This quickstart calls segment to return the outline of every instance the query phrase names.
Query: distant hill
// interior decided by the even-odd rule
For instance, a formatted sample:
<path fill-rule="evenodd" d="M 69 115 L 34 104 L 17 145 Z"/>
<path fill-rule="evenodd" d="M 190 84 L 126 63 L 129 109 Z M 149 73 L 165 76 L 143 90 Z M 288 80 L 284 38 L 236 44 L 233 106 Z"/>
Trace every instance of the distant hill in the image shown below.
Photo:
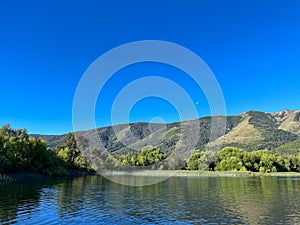
<path fill-rule="evenodd" d="M 221 144 L 224 146 L 235 146 L 243 148 L 249 151 L 263 149 L 268 149 L 270 150 L 287 143 L 295 141 L 299 138 L 300 124 L 299 119 L 300 111 L 286 111 L 288 110 L 275 113 L 267 113 L 255 111 L 250 111 L 240 114 L 241 118 L 240 123 L 231 130 L 226 134 L 213 142 L 209 143 L 210 146 Z"/>
<path fill-rule="evenodd" d="M 300 111 L 285 110 L 274 113 L 269 113 L 254 111 L 250 111 L 234 116 L 226 116 L 206 117 L 195 120 L 166 124 L 135 123 L 128 125 L 121 125 L 99 128 L 95 134 L 95 130 L 78 132 L 82 136 L 87 137 L 97 134 L 106 149 L 117 154 L 123 154 L 135 151 L 149 145 L 160 147 L 163 152 L 169 154 L 175 149 L 189 150 L 209 148 L 218 148 L 228 146 L 235 146 L 240 147 L 247 151 L 263 149 L 268 149 L 284 155 L 285 146 L 292 152 L 299 152 L 300 144 L 299 136 L 300 134 Z M 37 137 L 46 140 L 51 148 L 61 143 L 66 135 L 50 135 L 32 134 L 31 136 Z M 194 140 L 190 140 L 192 136 L 190 128 L 196 123 L 200 124 L 199 130 L 195 131 L 199 134 L 196 145 Z M 224 132 L 216 132 L 211 136 L 211 130 L 213 121 L 215 126 L 221 126 L 222 121 L 226 121 L 226 126 Z M 188 127 L 186 133 L 184 127 Z"/>
<path fill-rule="evenodd" d="M 35 134 L 30 134 L 31 137 L 38 138 L 45 140 L 48 142 L 49 147 L 54 149 L 57 145 L 61 144 L 63 139 L 65 138 L 65 134 L 61 135 L 51 135 Z"/>

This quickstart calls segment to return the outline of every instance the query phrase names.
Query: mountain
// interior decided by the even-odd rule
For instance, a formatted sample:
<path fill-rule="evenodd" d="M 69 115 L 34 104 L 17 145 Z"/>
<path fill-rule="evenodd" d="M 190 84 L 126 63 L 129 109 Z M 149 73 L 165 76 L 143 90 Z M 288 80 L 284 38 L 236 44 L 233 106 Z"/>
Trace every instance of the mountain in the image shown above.
<path fill-rule="evenodd" d="M 296 148 L 299 149 L 300 145 L 299 137 L 300 133 L 300 111 L 286 110 L 273 113 L 268 113 L 256 111 L 250 111 L 234 116 L 222 116 L 206 117 L 195 120 L 186 121 L 167 124 L 143 123 L 134 123 L 127 125 L 119 125 L 101 128 L 94 130 L 76 132 L 77 136 L 84 137 L 86 143 L 93 145 L 101 139 L 101 146 L 97 147 L 119 154 L 131 153 L 139 150 L 146 146 L 150 145 L 159 147 L 167 155 L 176 149 L 176 151 L 188 151 L 198 149 L 213 149 L 228 146 L 235 146 L 240 147 L 247 151 L 263 149 L 268 149 L 283 154 L 285 145 L 290 149 Z M 66 135 L 44 135 L 34 134 L 30 136 L 45 139 L 51 148 L 61 143 Z"/>
<path fill-rule="evenodd" d="M 239 124 L 226 134 L 218 139 L 208 144 L 209 146 L 217 145 L 221 142 L 223 146 L 235 146 L 243 148 L 249 151 L 263 149 L 268 149 L 270 150 L 287 143 L 297 140 L 299 137 L 300 128 L 300 124 L 299 119 L 300 111 L 284 110 L 286 111 L 282 111 L 274 113 L 267 113 L 255 111 L 250 111 L 240 114 L 242 118 Z"/>

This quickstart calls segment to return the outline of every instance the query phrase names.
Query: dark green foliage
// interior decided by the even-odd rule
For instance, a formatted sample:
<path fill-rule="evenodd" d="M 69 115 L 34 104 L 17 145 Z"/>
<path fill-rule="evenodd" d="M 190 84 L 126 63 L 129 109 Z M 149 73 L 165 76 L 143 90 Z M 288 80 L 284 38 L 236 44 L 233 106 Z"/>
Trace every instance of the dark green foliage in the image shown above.
<path fill-rule="evenodd" d="M 297 141 L 290 142 L 286 144 L 280 146 L 272 150 L 271 152 L 278 155 L 287 156 L 295 156 L 299 154 L 300 152 L 300 139 L 295 140 Z"/>
<path fill-rule="evenodd" d="M 288 158 L 283 158 L 283 157 L 272 154 L 267 150 L 261 150 L 250 152 L 245 152 L 240 149 L 236 148 L 232 148 L 228 147 L 229 148 L 225 148 L 219 152 L 219 163 L 217 167 L 220 171 L 235 170 L 241 171 L 264 172 L 286 172 L 290 170 L 289 165 L 290 167 Z"/>
<path fill-rule="evenodd" d="M 171 154 L 172 151 L 175 150 L 176 144 L 179 140 L 180 139 L 179 135 L 180 131 L 180 127 L 175 127 L 175 126 L 169 129 L 168 130 L 163 140 L 163 142 L 160 146 L 163 151 L 164 152 L 168 155 Z"/>
<path fill-rule="evenodd" d="M 245 152 L 243 153 L 242 158 L 243 163 L 246 169 L 246 170 L 256 172 L 258 172 L 260 168 L 261 155 L 265 152 L 260 150 L 259 151 L 247 152 L 249 153 Z"/>
<path fill-rule="evenodd" d="M 275 148 L 279 146 L 287 143 L 293 141 L 297 140 L 299 138 L 297 135 L 290 132 L 278 129 L 277 130 L 263 129 L 265 130 L 261 130 L 264 140 L 261 144 L 258 149 L 266 149 L 270 150 Z"/>
<path fill-rule="evenodd" d="M 83 147 L 86 145 L 85 140 L 83 137 L 79 140 L 79 137 L 75 137 L 75 133 L 68 133 L 62 144 L 56 147 L 56 151 L 58 156 L 59 157 L 65 161 L 67 166 L 71 169 L 79 169 L 88 170 L 89 168 L 87 163 L 81 151 L 80 150 L 80 146 Z"/>
<path fill-rule="evenodd" d="M 300 154 L 299 152 L 298 156 L 293 156 L 289 158 L 290 168 L 291 171 L 296 172 L 300 172 Z"/>
<path fill-rule="evenodd" d="M 235 147 L 227 147 L 225 148 L 224 148 L 218 152 L 218 162 L 216 168 L 216 170 L 225 171 L 230 171 L 235 170 L 239 171 L 242 169 L 243 165 L 241 158 L 241 155 L 242 153 L 240 149 Z"/>
<path fill-rule="evenodd" d="M 277 122 L 270 114 L 262 112 L 256 111 L 250 111 L 246 113 L 250 116 L 251 116 L 249 123 L 255 125 L 253 126 L 264 127 L 270 129 L 276 129 L 278 128 L 278 124 Z"/>
<path fill-rule="evenodd" d="M 114 152 L 123 148 L 125 148 L 125 146 L 119 141 L 118 140 L 115 134 L 113 127 L 104 127 L 106 128 L 97 129 L 98 134 L 100 139 L 102 143 L 105 148 L 105 149 L 109 149 L 112 152 Z"/>
<path fill-rule="evenodd" d="M 217 133 L 218 129 L 214 128 L 215 132 L 213 136 L 211 135 L 212 125 L 212 117 L 205 117 L 200 119 L 199 120 L 199 124 L 200 128 L 199 133 L 199 138 L 198 143 L 196 147 L 198 149 L 202 147 L 211 141 L 213 141 L 218 138 L 225 134 L 223 132 Z M 242 117 L 240 116 L 233 116 L 225 117 L 221 116 L 218 116 L 214 117 L 214 126 L 221 126 L 219 130 L 222 131 L 222 127 L 224 124 L 225 121 L 226 123 L 225 133 L 227 133 L 237 126 L 242 119 Z"/>
<path fill-rule="evenodd" d="M 34 172 L 39 172 L 51 175 L 62 175 L 67 173 L 66 169 L 80 169 L 89 170 L 87 163 L 80 149 L 85 149 L 88 145 L 88 140 L 81 136 L 70 133 L 66 135 L 61 145 L 56 147 L 56 151 L 52 151 L 43 140 L 31 137 L 30 138 L 25 129 L 12 129 L 9 125 L 5 125 L 0 130 L 0 173 L 21 170 L 26 170 Z M 300 168 L 300 141 L 298 140 L 270 151 L 266 150 L 250 151 L 246 147 L 244 152 L 239 146 L 238 142 L 236 147 L 231 146 L 223 148 L 216 154 L 210 151 L 206 152 L 200 151 L 194 153 L 187 162 L 187 168 L 191 170 L 214 170 L 227 171 L 231 170 L 242 171 L 265 172 L 280 172 L 295 171 L 299 172 Z M 145 166 L 157 165 L 164 160 L 166 156 L 159 147 L 146 146 L 139 153 L 120 155 L 114 155 L 122 165 Z M 179 127 L 173 126 L 168 129 L 165 137 L 166 143 L 173 143 L 169 147 L 175 146 L 178 139 L 178 133 Z M 284 139 L 287 132 L 279 130 L 275 132 L 276 135 L 273 137 L 274 132 L 264 130 L 266 136 L 271 140 L 280 142 Z M 168 168 L 177 168 L 179 164 L 181 169 L 184 163 L 178 155 L 161 166 Z M 110 139 L 114 135 L 109 135 Z M 107 141 L 108 146 L 110 146 L 109 141 Z M 206 149 L 200 147 L 199 149 Z M 109 131 L 114 132 L 107 128 Z"/>
<path fill-rule="evenodd" d="M 33 138 L 45 140 L 48 144 L 48 146 L 52 149 L 56 149 L 54 148 L 58 145 L 61 145 L 66 135 L 47 135 L 35 134 L 31 134 L 30 137 L 34 137 Z"/>
<path fill-rule="evenodd" d="M 243 118 L 240 116 L 228 116 L 226 119 L 226 125 L 227 129 L 226 130 L 227 132 L 231 130 L 235 127 L 241 122 Z"/>
<path fill-rule="evenodd" d="M 262 172 L 266 173 L 273 172 L 279 172 L 298 171 L 299 173 L 300 167 L 300 155 L 287 157 L 275 155 L 271 153 L 267 150 L 261 150 L 249 152 L 245 151 L 235 147 L 226 147 L 219 151 L 217 155 L 212 154 L 207 152 L 197 152 L 192 155 L 187 163 L 188 169 L 193 170 L 206 169 L 213 168 L 218 171 L 241 171 Z M 205 158 L 206 155 L 210 156 Z"/>
<path fill-rule="evenodd" d="M 142 148 L 141 152 L 133 154 L 133 155 L 128 154 L 123 156 L 116 156 L 118 160 L 122 162 L 124 164 L 129 164 L 133 166 L 146 166 L 153 165 L 160 162 L 165 159 L 165 155 L 162 153 L 160 149 L 155 147 L 149 146 Z"/>
<path fill-rule="evenodd" d="M 28 135 L 26 129 L 13 129 L 8 125 L 4 125 L 0 130 L 0 172 L 5 173 L 18 170 L 25 170 L 33 172 L 38 172 L 50 175 L 62 175 L 66 174 L 66 170 L 64 168 L 64 162 L 56 156 L 56 154 L 49 149 L 45 141 L 38 139 L 33 138 Z"/>
<path fill-rule="evenodd" d="M 264 139 L 262 140 L 254 140 L 248 143 L 238 142 L 233 142 L 226 144 L 222 145 L 223 149 L 225 147 L 235 147 L 239 148 L 244 149 L 247 151 L 251 151 L 267 149 L 270 150 L 275 149 L 279 146 L 285 146 L 286 142 L 287 144 L 292 143 L 299 138 L 296 134 L 290 133 L 290 132 L 278 129 L 279 130 L 273 130 L 258 128 L 261 132 Z M 282 150 L 286 148 L 282 148 L 281 150 Z M 251 139 L 251 137 L 248 138 Z"/>
<path fill-rule="evenodd" d="M 245 167 L 248 171 L 259 172 L 287 172 L 291 170 L 289 161 L 289 157 L 285 157 L 272 154 L 270 151 L 266 150 L 257 150 L 259 151 L 247 152 L 243 152 L 242 156 L 242 160 Z"/>
<path fill-rule="evenodd" d="M 214 165 L 215 155 L 214 153 L 209 151 L 210 152 L 196 152 L 191 156 L 187 162 L 187 169 L 192 170 L 209 170 L 214 169 Z"/>
<path fill-rule="evenodd" d="M 148 123 L 134 123 L 130 124 L 130 130 L 134 136 L 138 138 L 138 139 L 142 139 L 151 134 L 150 128 L 149 126 L 150 124 Z M 161 124 L 151 124 L 154 125 L 154 126 L 156 125 L 160 127 L 163 125 Z M 156 128 L 155 130 L 157 130 Z"/>
<path fill-rule="evenodd" d="M 197 152 L 193 154 L 190 158 L 187 163 L 187 168 L 190 170 L 199 170 L 201 168 L 202 170 L 202 160 L 204 153 L 202 152 Z"/>
<path fill-rule="evenodd" d="M 231 155 L 222 159 L 222 151 L 214 158 L 209 166 L 210 169 L 223 170 L 273 171 L 286 171 L 288 166 L 290 170 L 297 170 L 298 160 L 297 156 L 300 149 L 300 142 L 297 134 L 297 130 L 287 127 L 282 131 L 279 127 L 292 112 L 276 113 L 278 114 L 253 111 L 249 111 L 240 115 L 226 117 L 222 116 L 206 117 L 181 123 L 173 123 L 165 125 L 161 124 L 135 123 L 129 125 L 119 125 L 112 127 L 105 127 L 96 130 L 102 143 L 98 147 L 99 154 L 106 149 L 108 154 L 113 153 L 116 158 L 123 158 L 120 160 L 128 164 L 137 166 L 149 164 L 143 155 L 137 154 L 135 148 L 140 149 L 147 145 L 151 145 L 160 149 L 164 156 L 168 158 L 162 168 L 178 168 L 174 165 L 184 165 L 183 160 L 186 161 L 187 156 L 181 158 L 179 154 L 169 160 L 169 157 L 175 153 L 189 152 L 194 149 L 204 151 L 211 151 L 215 152 L 222 148 L 230 147 Z M 210 142 L 224 135 L 224 120 L 226 120 L 226 126 L 225 133 L 229 133 L 244 120 L 245 130 L 250 123 L 251 132 L 257 132 L 257 137 L 253 137 L 249 136 L 249 139 L 239 139 L 238 134 L 234 136 L 227 135 L 223 144 L 216 141 L 216 145 L 206 145 Z M 84 161 L 75 159 L 80 159 L 72 147 L 64 146 L 64 151 L 60 151 L 60 156 L 66 161 L 69 166 L 75 166 L 84 167 Z M 199 155 L 190 158 L 189 169 L 203 169 L 208 163 L 203 164 L 205 153 L 199 153 Z M 63 146 L 62 140 L 65 136 L 43 136 L 46 140 L 57 143 L 60 139 L 60 146 Z M 93 133 L 92 131 L 84 131 L 80 134 L 86 137 Z M 299 121 L 300 113 L 294 113 L 295 117 L 294 121 Z M 122 133 L 120 141 L 115 132 L 117 130 Z M 233 154 L 236 149 L 244 149 L 238 154 Z M 264 148 L 270 151 L 268 153 L 264 152 Z M 229 137 L 238 137 L 230 140 Z M 252 155 L 247 153 L 254 151 Z M 212 125 L 214 127 L 212 135 Z M 199 122 L 200 128 L 197 127 Z"/>
<path fill-rule="evenodd" d="M 87 165 L 86 161 L 79 149 L 78 146 L 82 146 L 86 145 L 86 141 L 83 137 L 76 140 L 74 133 L 69 133 L 66 137 L 62 144 L 56 147 L 56 151 L 51 150 L 47 145 L 46 141 L 37 138 L 29 137 L 25 129 L 12 129 L 9 125 L 5 125 L 0 130 L 0 173 L 6 173 L 14 171 L 25 171 L 36 172 L 51 175 L 67 175 L 69 169 L 79 169 L 87 170 L 91 169 Z"/>
<path fill-rule="evenodd" d="M 254 111 L 250 111 L 241 115 L 224 117 L 225 116 L 205 117 L 197 120 L 185 121 L 183 123 L 188 126 L 193 126 L 193 123 L 199 123 L 200 126 L 197 140 L 190 134 L 183 130 L 180 123 L 173 123 L 165 125 L 161 124 L 139 123 L 133 123 L 129 125 L 129 134 L 128 131 L 128 125 L 119 125 L 112 127 L 106 127 L 97 129 L 98 135 L 103 145 L 100 150 L 106 150 L 119 155 L 132 154 L 136 151 L 129 146 L 138 146 L 139 149 L 147 145 L 158 146 L 168 157 L 176 148 L 180 139 L 180 146 L 183 151 L 189 151 L 193 149 L 202 149 L 210 142 L 223 135 L 222 129 L 214 129 L 213 135 L 211 135 L 212 121 L 216 122 L 213 127 L 224 126 L 224 120 L 226 120 L 226 126 L 225 133 L 229 133 L 246 118 L 249 118 L 249 123 L 254 126 L 257 131 L 261 134 L 261 139 L 257 140 L 249 136 L 249 141 L 243 142 L 235 142 L 228 140 L 227 144 L 221 146 L 217 146 L 218 148 L 231 146 L 238 147 L 250 151 L 266 149 L 271 150 L 285 144 L 293 141 L 299 138 L 297 135 L 291 132 L 278 129 L 281 122 L 275 114 Z M 40 137 L 48 142 L 50 147 L 61 145 L 66 135 L 33 135 L 33 137 Z M 114 130 L 118 130 L 125 134 L 125 140 L 118 140 Z M 162 130 L 161 135 L 152 135 L 157 131 L 166 127 L 168 128 L 164 131 Z M 80 133 L 86 137 L 92 131 L 84 131 Z M 297 122 L 300 117 L 300 113 L 297 113 L 295 119 Z M 281 119 L 284 120 L 285 114 L 282 114 Z M 164 140 L 160 140 L 161 136 Z"/>

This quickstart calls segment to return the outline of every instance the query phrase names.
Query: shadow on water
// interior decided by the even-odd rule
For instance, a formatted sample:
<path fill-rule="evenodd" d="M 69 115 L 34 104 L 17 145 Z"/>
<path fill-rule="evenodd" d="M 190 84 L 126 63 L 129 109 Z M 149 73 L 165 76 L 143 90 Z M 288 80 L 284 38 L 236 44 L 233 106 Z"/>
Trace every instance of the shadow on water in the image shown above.
<path fill-rule="evenodd" d="M 0 222 L 2 223 L 8 221 L 14 221 L 17 216 L 17 212 L 19 208 L 25 208 L 29 211 L 33 210 L 34 208 L 38 206 L 42 187 L 46 185 L 51 185 L 53 182 L 53 180 L 36 181 L 16 182 L 15 181 L 11 182 L 10 180 L 7 182 L 0 182 Z"/>
<path fill-rule="evenodd" d="M 161 223 L 222 224 L 300 224 L 300 214 L 298 210 L 300 206 L 300 180 L 265 177 L 238 178 L 226 177 L 173 177 L 163 182 L 147 186 L 126 186 L 115 183 L 98 176 L 87 176 L 71 179 L 54 179 L 38 182 L 15 184 L 1 184 L 0 189 L 0 224 L 5 222 L 9 223 L 22 222 L 22 224 L 88 224 L 134 224 L 138 223 L 147 224 Z M 138 178 L 132 177 L 132 182 L 144 182 L 143 177 Z"/>

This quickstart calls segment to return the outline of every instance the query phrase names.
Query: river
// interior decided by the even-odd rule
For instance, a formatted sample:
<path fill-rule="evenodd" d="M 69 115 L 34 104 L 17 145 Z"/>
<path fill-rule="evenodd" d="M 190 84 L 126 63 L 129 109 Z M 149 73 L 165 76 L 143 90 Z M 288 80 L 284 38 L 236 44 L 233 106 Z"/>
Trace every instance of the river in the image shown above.
<path fill-rule="evenodd" d="M 51 179 L 37 182 L 30 182 L 19 184 L 10 184 L 0 183 L 0 224 L 136 224 L 300 224 L 300 178 L 281 177 L 172 177 L 162 182 L 147 186 L 127 186 L 115 183 L 98 176 L 87 176 L 72 179 L 68 178 Z"/>

